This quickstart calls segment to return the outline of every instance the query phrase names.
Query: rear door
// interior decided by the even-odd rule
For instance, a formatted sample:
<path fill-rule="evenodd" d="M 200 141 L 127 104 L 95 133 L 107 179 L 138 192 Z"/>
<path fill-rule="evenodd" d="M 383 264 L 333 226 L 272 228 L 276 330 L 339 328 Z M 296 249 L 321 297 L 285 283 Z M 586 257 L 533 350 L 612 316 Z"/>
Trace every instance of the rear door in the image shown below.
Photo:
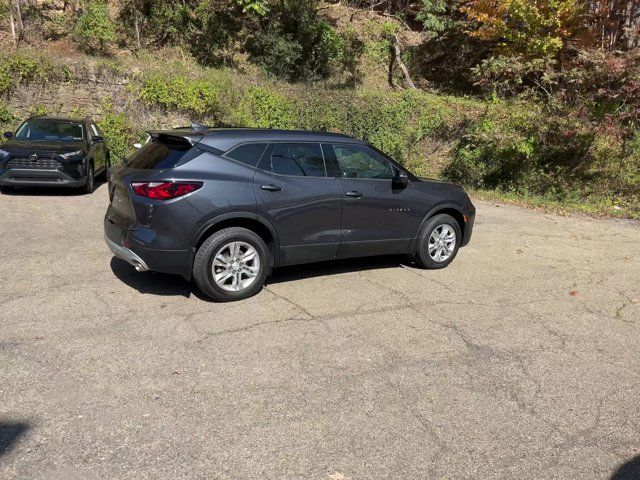
<path fill-rule="evenodd" d="M 337 252 L 340 239 L 341 193 L 335 178 L 327 178 L 321 147 L 319 143 L 297 142 L 271 143 L 263 155 L 254 178 L 254 185 L 260 214 L 272 223 L 278 232 L 280 247 L 279 265 L 293 264 L 334 259 Z"/>
<path fill-rule="evenodd" d="M 408 250 L 411 239 L 415 234 L 417 226 L 416 221 L 417 197 L 411 181 L 405 188 L 395 188 L 393 181 L 395 167 L 386 158 L 364 145 L 334 144 L 322 144 L 323 150 L 329 176 L 336 178 L 343 197 L 343 204 L 341 224 L 341 243 L 338 257 L 343 258 L 370 255 L 394 253 L 404 253 Z"/>

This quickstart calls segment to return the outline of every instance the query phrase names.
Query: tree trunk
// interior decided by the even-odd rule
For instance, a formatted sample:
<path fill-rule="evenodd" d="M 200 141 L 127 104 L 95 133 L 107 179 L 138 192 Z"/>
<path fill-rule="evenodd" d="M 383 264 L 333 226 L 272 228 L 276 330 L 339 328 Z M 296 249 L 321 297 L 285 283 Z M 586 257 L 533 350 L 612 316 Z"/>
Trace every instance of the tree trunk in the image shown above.
<path fill-rule="evenodd" d="M 22 18 L 21 9 L 21 5 L 20 7 L 21 0 L 15 0 L 16 5 L 17 21 L 18 27 L 20 32 L 24 31 L 24 26 Z"/>
<path fill-rule="evenodd" d="M 399 43 L 396 35 L 394 34 L 392 37 L 393 54 L 397 63 L 402 71 L 406 81 L 410 88 L 415 89 L 417 88 L 411 78 L 408 70 L 401 58 L 401 53 Z M 391 71 L 390 73 L 390 80 L 391 78 Z M 392 62 L 391 66 L 394 64 Z"/>
<path fill-rule="evenodd" d="M 12 37 L 14 43 L 14 47 L 17 48 L 17 43 L 18 45 L 17 38 L 15 24 L 12 5 L 10 1 L 9 6 L 9 16 L 10 26 Z"/>

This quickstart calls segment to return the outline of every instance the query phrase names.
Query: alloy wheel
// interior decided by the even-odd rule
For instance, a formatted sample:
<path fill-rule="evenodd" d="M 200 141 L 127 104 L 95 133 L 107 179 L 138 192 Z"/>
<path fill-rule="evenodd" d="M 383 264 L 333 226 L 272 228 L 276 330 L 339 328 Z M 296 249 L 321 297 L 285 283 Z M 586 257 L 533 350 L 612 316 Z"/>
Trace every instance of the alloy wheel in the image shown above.
<path fill-rule="evenodd" d="M 212 267 L 212 273 L 214 281 L 221 289 L 231 292 L 238 292 L 244 290 L 253 284 L 260 270 L 260 257 L 256 249 L 248 243 L 241 241 L 235 241 L 224 245 L 217 251 L 213 258 Z"/>
<path fill-rule="evenodd" d="M 434 228 L 430 236 L 427 248 L 430 258 L 437 262 L 445 262 L 451 257 L 455 250 L 456 242 L 456 233 L 452 226 L 446 224 L 442 224 Z"/>

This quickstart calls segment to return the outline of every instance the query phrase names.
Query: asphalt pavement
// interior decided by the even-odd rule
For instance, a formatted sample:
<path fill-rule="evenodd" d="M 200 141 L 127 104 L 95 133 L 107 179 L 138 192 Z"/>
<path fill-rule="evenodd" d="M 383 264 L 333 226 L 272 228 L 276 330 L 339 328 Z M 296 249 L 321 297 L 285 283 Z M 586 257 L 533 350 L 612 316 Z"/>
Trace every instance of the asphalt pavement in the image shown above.
<path fill-rule="evenodd" d="M 107 202 L 104 184 L 90 197 L 63 191 L 24 191 L 0 197 L 0 479 L 9 479 L 587 479 L 640 479 L 640 225 L 632 222 L 558 216 L 478 201 L 475 235 L 449 268 L 435 272 L 418 269 L 402 257 L 384 257 L 277 269 L 262 292 L 246 301 L 222 305 L 206 301 L 193 285 L 178 277 L 135 270 L 112 256 L 102 238 L 102 221 Z"/>

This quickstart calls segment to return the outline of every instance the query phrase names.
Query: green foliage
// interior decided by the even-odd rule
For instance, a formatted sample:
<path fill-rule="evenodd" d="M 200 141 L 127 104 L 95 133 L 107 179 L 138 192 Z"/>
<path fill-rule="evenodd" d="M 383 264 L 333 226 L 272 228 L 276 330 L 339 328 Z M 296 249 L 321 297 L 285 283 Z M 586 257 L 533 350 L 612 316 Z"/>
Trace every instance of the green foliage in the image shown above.
<path fill-rule="evenodd" d="M 0 96 L 8 95 L 18 84 L 39 83 L 44 83 L 54 81 L 68 81 L 72 75 L 67 67 L 61 66 L 54 64 L 42 57 L 27 55 L 16 53 L 16 54 L 5 56 L 0 55 Z"/>
<path fill-rule="evenodd" d="M 261 27 L 248 39 L 247 48 L 252 60 L 270 74 L 289 81 L 322 79 L 338 73 L 346 73 L 350 78 L 346 81 L 353 83 L 357 76 L 357 60 L 365 48 L 353 30 L 341 34 L 327 22 L 319 18 L 316 12 L 317 0 L 288 0 L 279 3 L 276 11 L 261 23 Z"/>
<path fill-rule="evenodd" d="M 447 11 L 447 0 L 422 0 L 420 10 L 416 16 L 416 20 L 422 22 L 425 30 L 434 33 L 439 33 L 445 30 L 450 20 L 444 15 Z"/>
<path fill-rule="evenodd" d="M 107 4 L 102 0 L 87 0 L 84 6 L 83 12 L 78 19 L 74 33 L 77 41 L 80 47 L 90 52 L 102 53 L 106 53 L 109 44 L 116 39 L 115 25 L 108 15 Z"/>
<path fill-rule="evenodd" d="M 132 146 L 140 135 L 136 135 L 129 119 L 125 113 L 121 112 L 117 113 L 114 108 L 113 104 L 106 102 L 103 107 L 103 111 L 101 119 L 97 121 L 97 123 L 102 132 L 109 149 L 111 161 L 112 165 L 117 165 L 122 163 L 130 151 Z"/>
<path fill-rule="evenodd" d="M 0 127 L 3 131 L 7 127 L 11 125 L 16 121 L 16 117 L 12 113 L 7 104 L 0 100 Z"/>
<path fill-rule="evenodd" d="M 239 5 L 242 7 L 242 12 L 256 15 L 260 17 L 263 17 L 269 13 L 270 9 L 268 0 L 237 0 Z"/>
<path fill-rule="evenodd" d="M 43 116 L 48 114 L 48 111 L 46 106 L 42 105 L 34 105 L 30 107 L 28 111 L 28 115 L 32 117 L 37 116 Z"/>
<path fill-rule="evenodd" d="M 167 110 L 177 110 L 190 114 L 194 120 L 202 121 L 209 120 L 215 122 L 219 121 L 222 115 L 221 96 L 229 92 L 230 86 L 228 79 L 223 75 L 206 78 L 197 78 L 185 75 L 168 76 L 160 74 L 151 74 L 144 78 L 139 88 L 139 97 L 148 105 L 157 105 Z"/>
<path fill-rule="evenodd" d="M 289 129 L 297 128 L 297 121 L 295 111 L 295 104 L 283 94 L 275 92 L 263 87 L 250 87 L 247 92 L 247 96 L 245 101 L 244 106 L 249 112 L 249 116 L 247 126 L 252 127 L 266 128 Z"/>

